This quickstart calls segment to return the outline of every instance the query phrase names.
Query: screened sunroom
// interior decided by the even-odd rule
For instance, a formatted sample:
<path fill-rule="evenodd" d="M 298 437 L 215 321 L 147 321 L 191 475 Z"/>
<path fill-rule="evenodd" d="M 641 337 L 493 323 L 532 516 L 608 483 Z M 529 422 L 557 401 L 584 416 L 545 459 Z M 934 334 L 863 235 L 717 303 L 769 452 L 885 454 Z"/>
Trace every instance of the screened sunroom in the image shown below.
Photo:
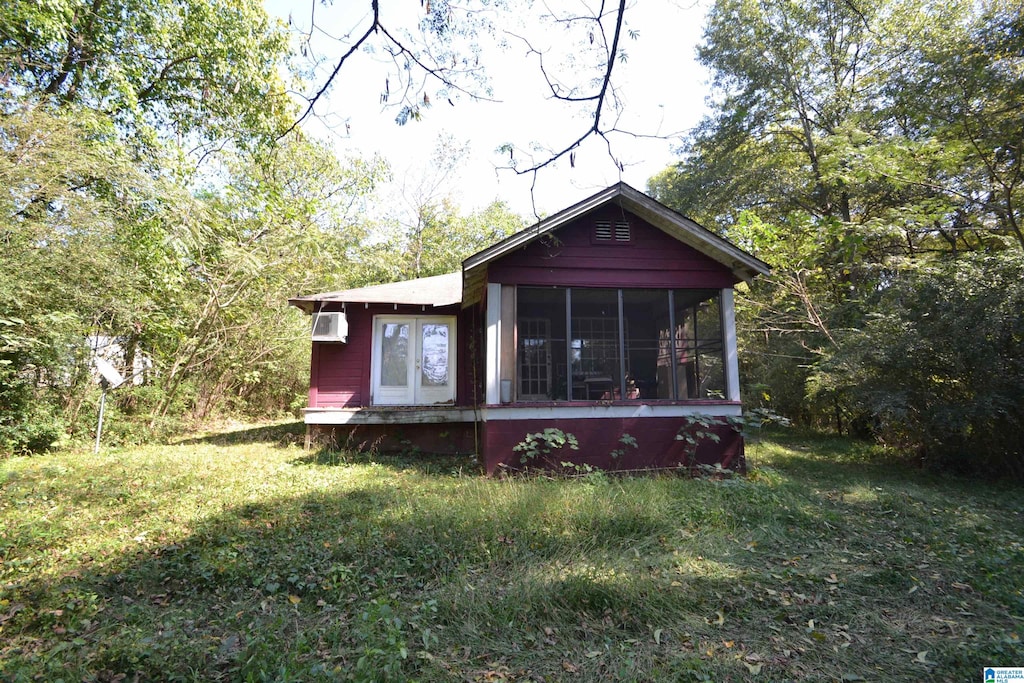
<path fill-rule="evenodd" d="M 726 388 L 721 297 L 718 289 L 657 289 L 537 287 L 519 286 L 515 292 L 516 326 L 516 401 L 675 400 L 726 398 Z"/>

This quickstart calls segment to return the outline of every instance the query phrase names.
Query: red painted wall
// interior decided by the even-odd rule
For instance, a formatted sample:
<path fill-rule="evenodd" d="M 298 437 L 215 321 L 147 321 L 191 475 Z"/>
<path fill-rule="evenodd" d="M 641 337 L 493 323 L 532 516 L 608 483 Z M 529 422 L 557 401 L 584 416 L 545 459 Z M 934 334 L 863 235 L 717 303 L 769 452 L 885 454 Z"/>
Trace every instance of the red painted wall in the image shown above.
<path fill-rule="evenodd" d="M 555 239 L 542 238 L 488 265 L 488 281 L 506 284 L 593 287 L 712 288 L 732 287 L 738 281 L 726 267 L 617 206 L 611 206 L 596 210 L 554 232 Z M 622 221 L 629 220 L 632 240 L 627 243 L 594 243 L 593 228 L 597 220 Z"/>
<path fill-rule="evenodd" d="M 352 304 L 345 308 L 349 331 L 347 343 L 312 343 L 309 407 L 365 407 L 370 405 L 370 383 L 373 316 L 378 315 L 453 315 L 457 316 L 456 405 L 474 406 L 475 396 L 480 393 L 482 385 L 482 371 L 473 372 L 474 355 L 481 358 L 481 325 L 476 319 L 480 312 L 474 308 L 463 311 L 457 306 L 423 309 L 417 306 L 377 305 Z M 341 304 L 327 304 L 323 310 L 328 311 L 342 310 Z"/>
<path fill-rule="evenodd" d="M 483 450 L 486 473 L 493 474 L 504 467 L 522 469 L 521 454 L 512 450 L 530 434 L 554 427 L 575 435 L 579 443 L 579 451 L 565 449 L 546 458 L 547 462 L 533 463 L 528 465 L 559 469 L 562 461 L 587 464 L 607 471 L 678 467 L 691 464 L 686 443 L 675 438 L 684 420 L 678 417 L 558 419 L 557 410 L 553 410 L 551 419 L 488 421 L 483 426 Z M 745 473 L 745 464 L 742 435 L 725 424 L 712 429 L 721 437 L 717 444 L 708 438 L 697 447 L 695 463 L 706 464 L 719 463 L 726 468 Z M 624 455 L 612 459 L 611 451 L 624 448 L 619 440 L 624 433 L 636 438 L 638 448 L 626 448 Z"/>

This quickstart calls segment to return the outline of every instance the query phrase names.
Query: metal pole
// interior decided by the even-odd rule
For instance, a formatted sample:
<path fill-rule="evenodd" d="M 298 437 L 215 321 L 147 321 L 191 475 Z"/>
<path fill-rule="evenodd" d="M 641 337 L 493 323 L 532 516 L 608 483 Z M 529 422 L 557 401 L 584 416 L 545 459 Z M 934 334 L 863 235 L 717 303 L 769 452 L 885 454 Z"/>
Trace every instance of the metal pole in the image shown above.
<path fill-rule="evenodd" d="M 95 454 L 99 452 L 102 429 L 105 404 L 106 389 L 104 384 L 101 394 L 101 399 L 99 411 L 98 421 L 94 451 Z"/>

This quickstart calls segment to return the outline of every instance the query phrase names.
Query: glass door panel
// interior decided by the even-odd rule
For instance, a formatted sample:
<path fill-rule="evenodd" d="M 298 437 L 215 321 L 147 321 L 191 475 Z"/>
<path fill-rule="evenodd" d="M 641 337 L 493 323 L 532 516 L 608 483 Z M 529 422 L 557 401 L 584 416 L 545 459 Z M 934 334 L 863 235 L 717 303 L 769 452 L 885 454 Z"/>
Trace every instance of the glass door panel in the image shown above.
<path fill-rule="evenodd" d="M 455 402 L 455 349 L 454 342 L 455 318 L 377 316 L 374 323 L 374 340 L 371 376 L 373 405 L 424 405 Z"/>
<path fill-rule="evenodd" d="M 453 378 L 454 372 L 454 348 L 453 343 L 454 321 L 443 320 L 417 319 L 419 354 L 417 364 L 414 404 L 423 405 L 446 403 L 454 403 L 455 394 Z"/>
<path fill-rule="evenodd" d="M 405 387 L 409 385 L 408 361 L 409 327 L 409 323 L 387 323 L 382 326 L 381 343 L 381 385 L 392 387 Z"/>

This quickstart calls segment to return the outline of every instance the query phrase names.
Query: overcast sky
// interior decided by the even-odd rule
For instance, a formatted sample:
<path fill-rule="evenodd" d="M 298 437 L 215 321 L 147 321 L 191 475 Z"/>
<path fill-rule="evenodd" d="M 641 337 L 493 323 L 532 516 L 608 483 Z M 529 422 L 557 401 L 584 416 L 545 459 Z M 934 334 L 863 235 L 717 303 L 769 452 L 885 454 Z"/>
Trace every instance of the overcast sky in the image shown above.
<path fill-rule="evenodd" d="M 624 39 L 628 60 L 615 66 L 614 78 L 626 107 L 618 127 L 640 134 L 670 136 L 665 139 L 634 139 L 621 134 L 613 138 L 614 150 L 626 167 L 621 173 L 609 156 L 605 142 L 592 139 L 575 154 L 575 168 L 565 160 L 540 172 L 531 195 L 531 179 L 495 169 L 508 159 L 495 150 L 506 141 L 528 150 L 533 144 L 562 148 L 578 137 L 589 124 L 584 111 L 551 101 L 535 61 L 528 56 L 525 44 L 507 36 L 509 48 L 486 51 L 482 56 L 496 102 L 473 102 L 463 96 L 452 105 L 435 102 L 423 119 L 400 126 L 395 123 L 396 110 L 380 104 L 385 71 L 368 56 L 361 55 L 343 68 L 329 99 L 317 106 L 318 117 L 303 124 L 308 133 L 331 140 L 340 154 L 381 155 L 388 159 L 399 182 L 406 174 L 421 175 L 429 164 L 438 139 L 447 135 L 470 148 L 462 164 L 448 184 L 447 191 L 467 212 L 500 199 L 525 216 L 552 214 L 621 179 L 643 191 L 649 177 L 673 162 L 680 135 L 697 124 L 704 110 L 708 75 L 695 61 L 695 47 L 700 38 L 706 1 L 699 4 L 669 0 L 637 0 L 626 14 L 627 28 L 637 33 L 637 39 Z M 366 30 L 370 0 L 338 0 L 326 9 L 316 0 L 316 24 L 336 36 Z M 290 14 L 294 25 L 308 31 L 312 0 L 267 0 L 267 11 L 286 19 Z M 422 15 L 420 0 L 381 0 L 382 12 L 395 7 L 403 19 L 418 20 Z M 540 36 L 535 27 L 508 27 L 511 32 L 530 32 L 531 43 L 556 51 L 563 40 L 561 33 Z M 341 52 L 340 44 L 315 31 L 313 48 L 329 62 Z M 561 2 L 557 5 L 568 9 L 573 3 Z"/>

